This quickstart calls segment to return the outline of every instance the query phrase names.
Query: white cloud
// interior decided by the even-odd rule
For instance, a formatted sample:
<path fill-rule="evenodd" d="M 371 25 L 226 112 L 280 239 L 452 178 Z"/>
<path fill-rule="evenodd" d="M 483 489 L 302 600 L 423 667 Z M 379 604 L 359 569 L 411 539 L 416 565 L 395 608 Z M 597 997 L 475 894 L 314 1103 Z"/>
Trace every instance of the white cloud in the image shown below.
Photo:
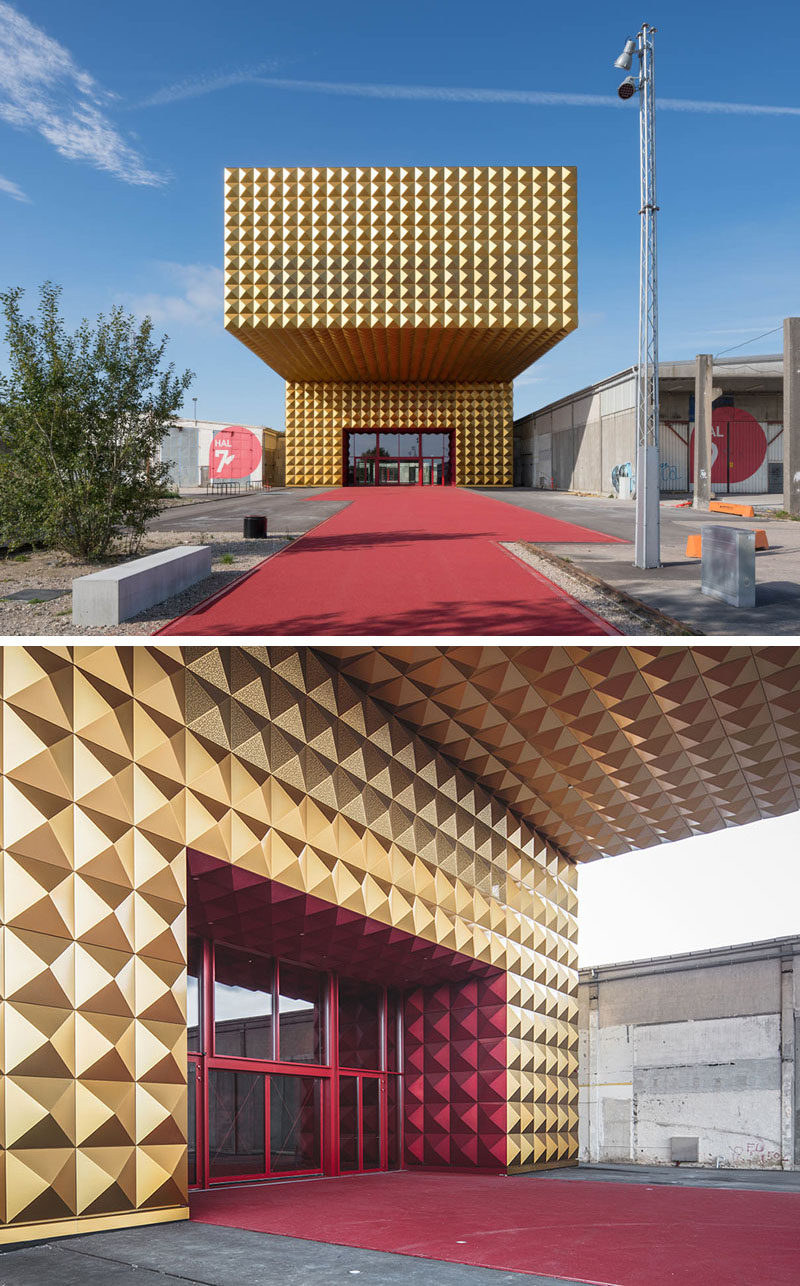
<path fill-rule="evenodd" d="M 67 50 L 8 4 L 0 0 L 0 118 L 16 128 L 36 131 L 68 159 L 85 162 L 129 184 L 155 186 L 164 182 L 164 178 L 148 169 L 142 157 L 124 139 L 106 113 L 114 97 L 76 64 Z"/>
<path fill-rule="evenodd" d="M 185 80 L 159 90 L 138 105 L 144 107 L 159 106 L 203 95 L 223 89 L 249 83 L 258 82 L 263 72 L 275 70 L 276 62 L 268 62 L 230 72 L 210 73 Z"/>
<path fill-rule="evenodd" d="M 283 90 L 383 99 L 510 104 L 541 106 L 607 107 L 623 109 L 627 106 L 615 93 L 601 94 L 581 94 L 550 91 L 336 82 L 262 77 L 257 67 L 227 76 L 200 77 L 167 87 L 151 96 L 142 106 L 154 106 L 244 83 L 256 83 Z M 658 109 L 693 113 L 714 114 L 800 116 L 800 107 L 662 98 L 658 99 Z"/>
<path fill-rule="evenodd" d="M 30 203 L 30 197 L 14 182 L 0 175 L 0 190 L 19 202 Z"/>
<path fill-rule="evenodd" d="M 223 305 L 223 271 L 212 265 L 159 262 L 155 266 L 162 279 L 174 289 L 170 292 L 156 292 L 124 296 L 124 303 L 138 316 L 150 315 L 159 326 L 174 324 L 200 326 L 212 325 L 221 326 Z"/>

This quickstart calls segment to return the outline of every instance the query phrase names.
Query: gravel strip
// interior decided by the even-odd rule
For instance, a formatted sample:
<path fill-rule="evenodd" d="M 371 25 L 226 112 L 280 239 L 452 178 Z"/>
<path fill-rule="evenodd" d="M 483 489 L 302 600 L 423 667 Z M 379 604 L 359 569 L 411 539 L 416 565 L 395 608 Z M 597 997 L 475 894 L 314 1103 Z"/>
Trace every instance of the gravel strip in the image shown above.
<path fill-rule="evenodd" d="M 565 560 L 549 553 L 545 554 L 534 546 L 525 542 L 501 542 L 506 549 L 617 629 L 624 635 L 654 637 L 665 635 L 691 636 L 696 632 L 667 616 L 654 612 L 645 605 L 584 574 L 579 569 L 565 567 Z"/>
<path fill-rule="evenodd" d="M 246 541 L 239 533 L 159 532 L 147 534 L 138 557 L 183 545 L 207 545 L 212 551 L 212 572 L 209 577 L 119 625 L 99 627 L 76 626 L 72 621 L 71 594 L 72 579 L 131 560 L 116 557 L 101 563 L 84 563 L 58 551 L 38 550 L 0 560 L 0 636 L 39 636 L 76 635 L 99 636 L 150 635 L 206 598 L 231 585 L 241 576 L 262 561 L 284 549 L 291 541 L 280 537 Z M 40 602 L 5 601 L 3 596 L 27 588 L 48 590 L 65 588 L 70 592 L 61 597 Z M 224 555 L 232 555 L 232 564 L 220 561 Z"/>

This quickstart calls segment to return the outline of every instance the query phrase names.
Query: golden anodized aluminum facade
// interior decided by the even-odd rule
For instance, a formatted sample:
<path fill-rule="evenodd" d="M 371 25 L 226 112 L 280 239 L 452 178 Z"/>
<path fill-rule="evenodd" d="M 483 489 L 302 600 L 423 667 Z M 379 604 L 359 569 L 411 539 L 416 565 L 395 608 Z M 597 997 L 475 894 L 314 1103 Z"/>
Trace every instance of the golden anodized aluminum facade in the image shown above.
<path fill-rule="evenodd" d="M 441 1098 L 455 1074 L 440 1013 L 429 1018 L 417 988 L 413 1022 L 423 1034 L 408 1057 L 436 1046 L 431 1073 L 418 1059 L 407 1133 L 429 1129 L 451 1164 L 488 1136 L 504 1168 L 569 1162 L 576 1157 L 576 860 L 689 830 L 697 833 L 791 811 L 800 803 L 800 650 L 787 648 L 493 648 L 341 649 L 81 646 L 4 649 L 2 662 L 2 1066 L 0 1070 L 0 1214 L 3 1240 L 185 1216 L 187 1195 L 186 1008 L 186 919 L 199 895 L 187 891 L 187 851 L 251 889 L 258 885 L 299 894 L 370 935 L 376 928 L 482 979 L 489 997 L 478 1017 L 489 1033 L 458 1048 L 474 1107 Z M 458 1152 L 445 1137 L 458 1126 Z"/>
<path fill-rule="evenodd" d="M 456 430 L 456 482 L 495 485 L 511 483 L 511 380 L 577 325 L 576 175 L 571 167 L 500 167 L 240 169 L 226 170 L 225 229 L 225 327 L 287 380 L 287 480 L 290 485 L 331 485 L 342 481 L 342 430 L 388 428 Z"/>

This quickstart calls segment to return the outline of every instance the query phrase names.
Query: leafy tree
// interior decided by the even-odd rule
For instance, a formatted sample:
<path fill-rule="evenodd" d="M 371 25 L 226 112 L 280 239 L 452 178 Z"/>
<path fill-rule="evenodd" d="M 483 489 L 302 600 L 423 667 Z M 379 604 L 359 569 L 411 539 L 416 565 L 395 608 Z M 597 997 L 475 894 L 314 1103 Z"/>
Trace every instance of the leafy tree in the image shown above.
<path fill-rule="evenodd" d="M 102 558 L 116 548 L 131 554 L 138 551 L 149 520 L 159 512 L 168 483 L 168 465 L 158 462 L 158 449 L 194 376 L 189 370 L 177 375 L 173 363 L 161 370 L 168 337 L 155 341 L 150 317 L 140 322 L 117 306 L 93 326 L 85 319 L 73 334 L 68 333 L 59 311 L 60 288 L 48 282 L 42 286 L 37 314 L 30 318 L 22 314 L 20 287 L 0 292 L 9 360 L 9 375 L 0 374 L 0 541 L 10 546 L 39 540 L 86 559 Z"/>

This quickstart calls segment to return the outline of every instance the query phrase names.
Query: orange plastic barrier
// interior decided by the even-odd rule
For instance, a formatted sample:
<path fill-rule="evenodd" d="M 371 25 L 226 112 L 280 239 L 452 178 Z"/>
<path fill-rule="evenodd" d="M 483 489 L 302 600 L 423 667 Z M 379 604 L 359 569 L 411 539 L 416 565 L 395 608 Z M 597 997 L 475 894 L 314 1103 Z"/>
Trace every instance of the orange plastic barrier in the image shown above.
<path fill-rule="evenodd" d="M 755 513 L 752 505 L 739 505 L 722 502 L 711 502 L 708 508 L 712 511 L 735 515 L 747 518 L 753 518 Z"/>
<path fill-rule="evenodd" d="M 697 533 L 688 536 L 686 550 L 686 557 L 693 558 L 700 558 L 702 550 L 702 540 L 701 535 Z"/>
<path fill-rule="evenodd" d="M 702 551 L 702 539 L 700 533 L 688 535 L 686 550 L 686 557 L 691 558 L 700 558 Z M 765 529 L 755 529 L 755 547 L 756 551 L 770 548 Z"/>

